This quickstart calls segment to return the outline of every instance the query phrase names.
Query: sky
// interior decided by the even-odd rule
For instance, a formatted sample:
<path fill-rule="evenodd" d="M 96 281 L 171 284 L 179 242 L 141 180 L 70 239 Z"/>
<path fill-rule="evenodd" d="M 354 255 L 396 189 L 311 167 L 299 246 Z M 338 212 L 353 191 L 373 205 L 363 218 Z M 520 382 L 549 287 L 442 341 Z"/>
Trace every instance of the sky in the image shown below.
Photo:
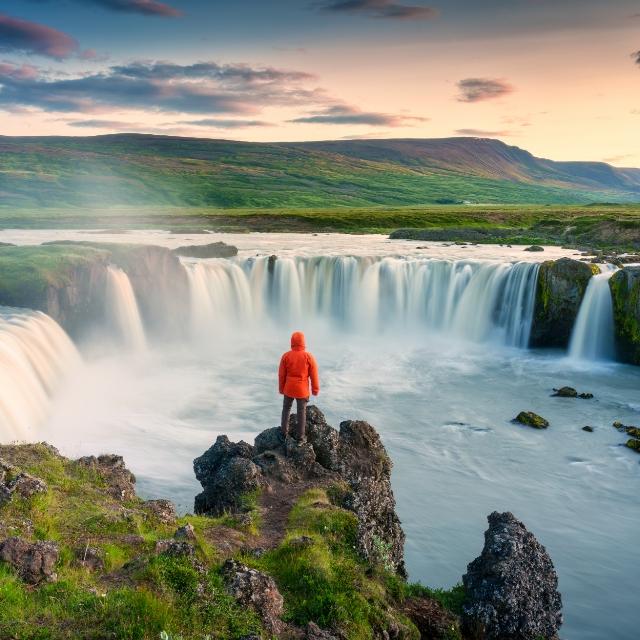
<path fill-rule="evenodd" d="M 618 166 L 640 166 L 640 0 L 239 0 L 0 0 L 0 135 L 87 135 L 134 132 L 258 141 L 292 141 L 358 138 L 493 137 L 551 159 L 605 161 Z"/>

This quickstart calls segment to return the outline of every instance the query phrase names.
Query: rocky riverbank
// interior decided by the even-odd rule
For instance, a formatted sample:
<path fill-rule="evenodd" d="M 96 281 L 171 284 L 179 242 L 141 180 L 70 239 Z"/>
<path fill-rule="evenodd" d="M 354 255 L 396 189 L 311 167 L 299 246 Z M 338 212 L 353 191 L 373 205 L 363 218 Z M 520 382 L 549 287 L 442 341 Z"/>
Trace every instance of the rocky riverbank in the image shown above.
<path fill-rule="evenodd" d="M 232 443 L 223 435 L 193 465 L 204 491 L 195 500 L 197 515 L 177 516 L 169 500 L 142 500 L 135 495 L 135 479 L 119 456 L 86 457 L 72 462 L 48 445 L 0 446 L 0 614 L 0 638 L 185 638 L 307 638 L 315 640 L 377 638 L 556 639 L 561 620 L 557 578 L 548 554 L 521 522 L 508 513 L 490 515 L 483 553 L 470 564 L 462 585 L 445 592 L 406 582 L 404 562 L 404 539 L 390 483 L 391 461 L 374 427 L 362 421 L 346 421 L 334 430 L 316 407 L 308 407 L 309 440 L 303 445 L 281 437 L 276 428 L 261 432 L 254 444 Z"/>

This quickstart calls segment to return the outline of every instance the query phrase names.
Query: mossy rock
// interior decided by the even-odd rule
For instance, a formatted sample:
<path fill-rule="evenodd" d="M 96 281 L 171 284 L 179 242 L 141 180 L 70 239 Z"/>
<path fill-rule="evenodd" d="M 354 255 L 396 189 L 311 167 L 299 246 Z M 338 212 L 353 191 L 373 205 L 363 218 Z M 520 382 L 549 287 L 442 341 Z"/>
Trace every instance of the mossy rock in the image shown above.
<path fill-rule="evenodd" d="M 531 335 L 531 347 L 567 347 L 569 342 L 582 300 L 591 277 L 600 273 L 599 266 L 565 258 L 555 261 L 548 261 L 541 264 L 537 283 L 535 309 Z"/>
<path fill-rule="evenodd" d="M 638 453 L 640 453 L 640 440 L 633 438 L 627 441 L 625 445 L 628 448 Z"/>
<path fill-rule="evenodd" d="M 619 359 L 632 364 L 640 365 L 640 266 L 624 267 L 613 275 L 609 282 L 612 295 L 616 341 Z"/>
<path fill-rule="evenodd" d="M 545 429 L 549 427 L 549 423 L 546 419 L 539 415 L 533 412 L 529 411 L 524 411 L 519 413 L 513 421 L 513 422 L 517 423 L 534 428 L 539 429 Z"/>

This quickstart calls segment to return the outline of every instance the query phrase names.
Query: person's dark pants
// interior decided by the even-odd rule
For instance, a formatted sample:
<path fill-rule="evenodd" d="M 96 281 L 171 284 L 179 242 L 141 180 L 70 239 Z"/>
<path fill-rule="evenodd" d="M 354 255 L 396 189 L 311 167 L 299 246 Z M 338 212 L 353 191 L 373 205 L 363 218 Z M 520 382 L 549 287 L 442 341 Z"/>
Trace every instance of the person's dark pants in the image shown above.
<path fill-rule="evenodd" d="M 295 399 L 297 406 L 297 432 L 294 437 L 300 440 L 305 437 L 306 425 L 306 408 L 309 398 L 298 398 Z M 281 424 L 282 433 L 286 436 L 288 435 L 289 427 L 289 418 L 294 400 L 294 398 L 284 395 Z"/>

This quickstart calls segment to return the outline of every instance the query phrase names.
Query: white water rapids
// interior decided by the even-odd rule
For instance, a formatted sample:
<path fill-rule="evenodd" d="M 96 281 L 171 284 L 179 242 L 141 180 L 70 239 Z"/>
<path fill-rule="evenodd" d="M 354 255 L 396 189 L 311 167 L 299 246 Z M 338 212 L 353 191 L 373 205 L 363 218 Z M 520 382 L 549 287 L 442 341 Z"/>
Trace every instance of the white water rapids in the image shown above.
<path fill-rule="evenodd" d="M 108 322 L 122 346 L 110 354 L 87 358 L 50 404 L 50 392 L 43 397 L 49 418 L 19 437 L 49 441 L 69 456 L 120 452 L 138 479 L 138 492 L 147 497 L 172 497 L 182 511 L 190 511 L 199 488 L 190 465 L 220 434 L 250 441 L 263 429 L 277 425 L 280 409 L 276 378 L 277 363 L 292 330 L 301 329 L 320 365 L 322 390 L 317 402 L 333 426 L 345 419 L 366 419 L 377 428 L 394 462 L 393 482 L 400 516 L 407 535 L 406 556 L 411 578 L 435 587 L 455 584 L 482 547 L 487 514 L 510 509 L 550 551 L 559 575 L 566 619 L 560 635 L 567 640 L 635 640 L 640 623 L 637 598 L 640 465 L 638 455 L 622 446 L 626 438 L 610 426 L 614 420 L 637 425 L 640 421 L 640 368 L 566 357 L 561 351 L 527 351 L 536 269 L 532 255 L 515 248 L 434 246 L 427 249 L 381 239 L 338 236 L 288 238 L 249 234 L 235 237 L 214 236 L 197 242 L 223 239 L 242 248 L 237 260 L 185 261 L 191 291 L 188 338 L 160 342 L 142 332 L 147 349 L 135 349 L 138 322 L 116 322 L 117 304 L 134 307 L 126 286 L 116 288 L 121 302 L 112 301 Z M 510 420 L 521 410 L 534 410 L 550 420 L 550 429 L 541 432 L 513 425 Z M 151 243 L 178 246 L 190 243 L 184 237 L 139 234 L 91 238 L 125 242 L 147 239 Z M 552 388 L 567 385 L 596 394 L 593 401 L 551 398 Z M 0 239 L 10 241 L 56 239 L 26 230 Z M 561 257 L 560 249 L 546 249 L 545 258 Z M 270 276 L 268 254 L 279 254 Z M 595 433 L 582 432 L 583 425 L 595 426 Z M 90 354 L 94 344 L 80 345 Z"/>
<path fill-rule="evenodd" d="M 493 341 L 499 344 L 524 348 L 528 345 L 539 264 L 532 263 L 504 263 L 386 258 L 382 259 L 345 257 L 280 258 L 271 267 L 267 257 L 239 261 L 217 260 L 187 263 L 191 292 L 193 325 L 198 337 L 214 330 L 272 323 L 276 325 L 327 321 L 336 330 L 373 336 L 383 333 L 410 329 L 444 333 L 456 339 L 478 342 Z"/>

